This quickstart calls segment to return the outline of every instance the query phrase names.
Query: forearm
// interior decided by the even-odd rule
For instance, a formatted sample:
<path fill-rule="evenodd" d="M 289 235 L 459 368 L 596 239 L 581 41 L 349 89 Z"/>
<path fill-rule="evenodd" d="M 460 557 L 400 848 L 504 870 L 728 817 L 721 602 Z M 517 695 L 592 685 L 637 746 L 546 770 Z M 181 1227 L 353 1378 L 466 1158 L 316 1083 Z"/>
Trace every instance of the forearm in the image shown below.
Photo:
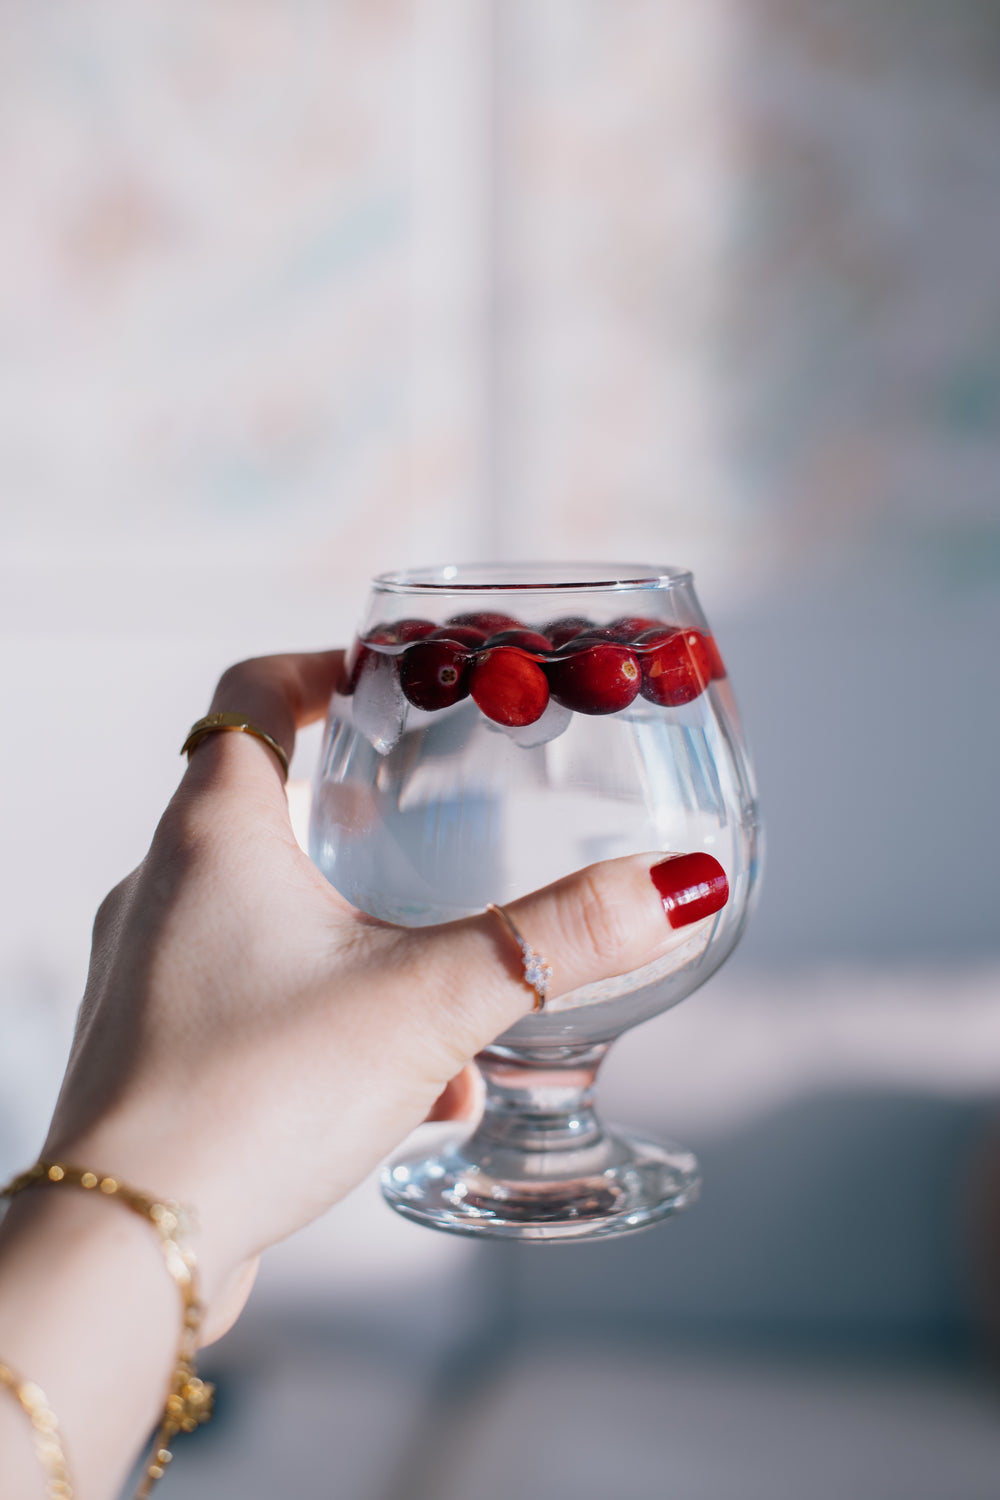
<path fill-rule="evenodd" d="M 71 1469 L 76 1500 L 108 1500 L 118 1493 L 130 1466 L 162 1411 L 179 1341 L 181 1320 L 180 1293 L 167 1273 L 155 1230 L 122 1204 L 73 1188 L 38 1186 L 15 1199 L 0 1230 L 0 1359 L 42 1388 L 59 1422 Z M 10 1392 L 0 1390 L 0 1493 L 8 1500 L 32 1500 L 45 1495 L 44 1476 L 33 1450 L 31 1424 Z"/>

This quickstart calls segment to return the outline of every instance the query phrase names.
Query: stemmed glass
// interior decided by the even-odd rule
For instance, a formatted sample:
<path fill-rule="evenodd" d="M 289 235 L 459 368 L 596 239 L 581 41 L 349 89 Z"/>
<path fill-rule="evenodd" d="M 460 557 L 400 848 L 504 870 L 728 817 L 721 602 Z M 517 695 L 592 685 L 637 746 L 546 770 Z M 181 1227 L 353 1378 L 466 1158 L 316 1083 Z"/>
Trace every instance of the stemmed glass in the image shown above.
<path fill-rule="evenodd" d="M 759 867 L 759 828 L 751 769 L 725 668 L 684 569 L 631 565 L 526 563 L 417 569 L 377 577 L 330 713 L 314 790 L 309 852 L 344 897 L 379 919 L 416 926 L 448 921 L 506 902 L 597 860 L 644 851 L 706 852 L 723 864 L 730 898 L 720 911 L 680 930 L 672 950 L 644 968 L 561 995 L 510 1028 L 477 1058 L 486 1083 L 485 1113 L 471 1135 L 430 1156 L 411 1153 L 385 1169 L 382 1189 L 389 1204 L 408 1218 L 451 1232 L 540 1240 L 592 1237 L 639 1229 L 687 1205 L 698 1194 L 698 1164 L 688 1151 L 603 1126 L 594 1109 L 595 1074 L 611 1042 L 626 1030 L 681 1001 L 712 974 L 732 950 L 745 924 Z"/>

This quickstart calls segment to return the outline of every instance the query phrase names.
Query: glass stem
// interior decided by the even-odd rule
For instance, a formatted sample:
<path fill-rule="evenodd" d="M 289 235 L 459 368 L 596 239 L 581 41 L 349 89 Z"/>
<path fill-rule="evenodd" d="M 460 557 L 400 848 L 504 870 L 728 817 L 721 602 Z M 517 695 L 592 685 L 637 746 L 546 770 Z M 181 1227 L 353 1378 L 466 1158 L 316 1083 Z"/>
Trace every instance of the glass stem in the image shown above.
<path fill-rule="evenodd" d="M 533 1054 L 493 1047 L 476 1057 L 487 1088 L 484 1115 L 475 1133 L 476 1143 L 527 1152 L 565 1152 L 592 1145 L 601 1139 L 604 1131 L 595 1113 L 593 1101 L 596 1075 L 609 1043 L 576 1048 L 563 1047 Z"/>

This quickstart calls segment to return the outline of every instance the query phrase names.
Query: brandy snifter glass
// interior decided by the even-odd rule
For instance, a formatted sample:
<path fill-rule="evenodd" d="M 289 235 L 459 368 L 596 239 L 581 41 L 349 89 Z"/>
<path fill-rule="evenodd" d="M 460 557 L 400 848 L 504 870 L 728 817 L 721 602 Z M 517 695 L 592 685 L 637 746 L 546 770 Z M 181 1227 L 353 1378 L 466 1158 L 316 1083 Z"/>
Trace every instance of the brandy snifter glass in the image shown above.
<path fill-rule="evenodd" d="M 759 868 L 759 826 L 752 775 L 728 676 L 685 569 L 636 565 L 522 563 L 507 565 L 452 565 L 384 574 L 375 581 L 329 717 L 314 789 L 310 849 L 314 861 L 349 902 L 380 919 L 411 926 L 440 923 L 501 905 L 595 861 L 636 853 L 704 851 L 723 865 L 731 894 L 722 909 L 679 930 L 672 949 L 649 965 L 558 996 L 499 1036 L 477 1059 L 486 1083 L 485 1111 L 475 1129 L 430 1155 L 412 1152 L 385 1168 L 382 1192 L 395 1210 L 412 1219 L 451 1232 L 542 1240 L 593 1237 L 641 1228 L 687 1205 L 698 1192 L 698 1166 L 689 1151 L 602 1125 L 593 1104 L 596 1069 L 616 1036 L 680 1002 L 711 976 L 732 950 L 745 925 Z"/>

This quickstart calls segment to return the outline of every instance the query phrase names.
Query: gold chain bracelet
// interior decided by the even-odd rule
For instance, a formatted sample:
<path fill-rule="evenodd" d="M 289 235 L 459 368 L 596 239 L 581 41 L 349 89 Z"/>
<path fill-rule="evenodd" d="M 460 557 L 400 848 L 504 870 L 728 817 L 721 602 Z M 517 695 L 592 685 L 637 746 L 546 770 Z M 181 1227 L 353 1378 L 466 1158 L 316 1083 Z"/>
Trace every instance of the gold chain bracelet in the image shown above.
<path fill-rule="evenodd" d="M 120 1182 L 117 1178 L 55 1161 L 42 1160 L 13 1180 L 0 1192 L 0 1197 L 9 1199 L 34 1184 L 64 1184 L 118 1199 L 136 1214 L 152 1223 L 158 1234 L 167 1269 L 180 1292 L 182 1303 L 182 1335 L 166 1404 L 135 1500 L 145 1500 L 172 1458 L 170 1445 L 179 1431 L 190 1432 L 211 1418 L 213 1387 L 198 1377 L 196 1361 L 203 1312 L 198 1293 L 196 1258 L 185 1240 L 189 1220 L 180 1205 L 171 1201 L 161 1202 Z M 36 1431 L 36 1449 L 50 1479 L 49 1500 L 71 1500 L 72 1490 L 56 1421 L 39 1387 L 21 1380 L 1 1364 L 0 1382 L 9 1386 L 25 1408 Z"/>
<path fill-rule="evenodd" d="M 48 1500 L 72 1500 L 72 1489 L 66 1457 L 56 1419 L 42 1390 L 32 1382 L 23 1379 L 10 1367 L 0 1362 L 0 1385 L 10 1389 L 23 1408 L 33 1428 L 36 1454 L 48 1480 Z"/>

